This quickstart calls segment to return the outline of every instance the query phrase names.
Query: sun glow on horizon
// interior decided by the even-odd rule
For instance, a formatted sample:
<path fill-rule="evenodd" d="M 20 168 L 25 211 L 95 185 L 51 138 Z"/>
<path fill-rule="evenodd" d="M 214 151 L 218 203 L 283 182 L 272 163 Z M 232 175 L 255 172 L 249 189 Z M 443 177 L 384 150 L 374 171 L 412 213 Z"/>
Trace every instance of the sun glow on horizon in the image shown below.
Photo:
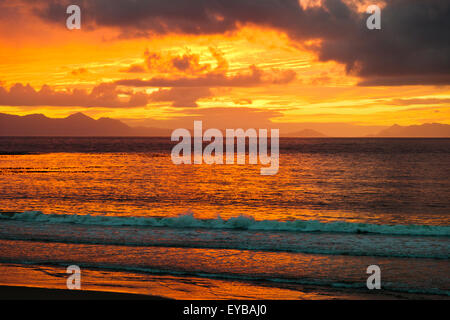
<path fill-rule="evenodd" d="M 80 90 L 103 102 L 95 105 L 71 103 L 57 104 L 2 104 L 0 112 L 20 115 L 42 113 L 50 117 L 64 117 L 76 112 L 82 112 L 94 117 L 108 117 L 120 119 L 174 119 L 195 114 L 192 108 L 203 110 L 228 107 L 231 112 L 243 107 L 263 111 L 273 111 L 278 114 L 265 119 L 274 123 L 329 122 L 357 123 L 364 125 L 420 124 L 426 122 L 450 123 L 450 100 L 447 86 L 441 87 L 429 85 L 399 86 L 359 86 L 360 78 L 347 72 L 345 66 L 334 61 L 322 62 L 311 48 L 317 45 L 320 39 L 301 42 L 295 41 L 285 32 L 272 28 L 253 25 L 243 25 L 235 31 L 218 34 L 189 35 L 173 33 L 143 37 L 122 37 L 117 30 L 103 27 L 96 30 L 69 31 L 50 27 L 44 23 L 34 20 L 47 34 L 43 41 L 36 41 L 35 37 L 21 34 L 16 38 L 0 36 L 0 82 L 1 90 L 11 93 L 15 84 L 28 85 L 36 92 L 40 92 L 45 85 L 51 88 L 53 96 L 62 93 L 70 95 Z M 115 88 L 104 92 L 97 88 L 103 84 L 110 84 Z M 147 102 L 136 103 L 143 95 Z M 117 101 L 118 107 L 108 101 Z M 307 6 L 320 4 L 302 3 Z"/>

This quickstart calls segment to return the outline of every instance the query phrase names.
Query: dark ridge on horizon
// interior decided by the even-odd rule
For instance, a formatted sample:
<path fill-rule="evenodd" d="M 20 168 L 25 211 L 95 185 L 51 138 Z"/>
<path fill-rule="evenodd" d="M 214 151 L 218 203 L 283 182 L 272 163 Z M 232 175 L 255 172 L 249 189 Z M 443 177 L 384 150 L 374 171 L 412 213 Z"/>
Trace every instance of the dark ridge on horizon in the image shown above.
<path fill-rule="evenodd" d="M 168 129 L 146 127 L 131 127 L 119 120 L 103 117 L 96 120 L 80 112 L 77 112 L 65 118 L 50 118 L 42 114 L 33 114 L 21 116 L 0 113 L 0 136 L 92 136 L 105 136 L 109 137 L 116 136 L 168 136 L 172 132 Z"/>
<path fill-rule="evenodd" d="M 153 127 L 131 127 L 119 120 L 103 117 L 96 120 L 88 116 L 81 112 L 77 112 L 65 118 L 50 118 L 42 114 L 33 114 L 22 116 L 0 113 L 0 136 L 51 136 L 92 137 L 96 136 L 101 137 L 118 137 L 122 136 L 127 137 L 157 137 L 170 136 L 172 131 L 171 129 Z M 366 136 L 366 137 L 383 138 L 450 138 L 450 125 L 437 123 L 426 123 L 421 125 L 401 126 L 396 124 L 392 126 L 382 130 L 376 134 Z M 282 137 L 314 138 L 337 137 L 326 135 L 316 130 L 307 128 L 296 132 L 281 133 Z"/>
<path fill-rule="evenodd" d="M 426 123 L 421 125 L 401 126 L 396 124 L 386 129 L 380 131 L 375 137 L 394 137 L 417 138 L 422 138 L 431 137 L 429 138 L 438 137 L 450 137 L 450 125 L 437 123 Z"/>

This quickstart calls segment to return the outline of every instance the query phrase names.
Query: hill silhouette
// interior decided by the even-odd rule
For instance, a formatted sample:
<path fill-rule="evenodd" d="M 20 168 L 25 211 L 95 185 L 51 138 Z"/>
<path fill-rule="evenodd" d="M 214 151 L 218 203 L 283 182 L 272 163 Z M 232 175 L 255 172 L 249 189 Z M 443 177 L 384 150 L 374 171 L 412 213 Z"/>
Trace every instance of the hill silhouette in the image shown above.
<path fill-rule="evenodd" d="M 433 123 L 428 123 L 420 125 L 402 126 L 396 124 L 386 129 L 380 131 L 375 137 L 450 137 L 450 125 L 445 124 Z"/>
<path fill-rule="evenodd" d="M 49 118 L 42 114 L 33 114 L 24 116 L 20 116 L 0 113 L 0 136 L 157 136 L 170 135 L 170 130 L 157 128 L 145 127 L 133 128 L 118 120 L 107 118 L 100 118 L 96 120 L 80 112 L 71 115 L 65 118 Z"/>
<path fill-rule="evenodd" d="M 0 113 L 0 136 L 170 136 L 172 131 L 171 129 L 152 127 L 131 127 L 119 120 L 104 117 L 96 120 L 80 112 L 79 112 L 64 118 L 50 118 L 42 114 L 33 114 L 22 116 Z M 450 125 L 435 123 L 427 123 L 427 124 L 407 126 L 394 125 L 380 131 L 376 134 L 369 136 L 374 137 L 450 137 Z M 328 137 L 322 133 L 313 129 L 306 128 L 302 130 L 280 135 L 287 137 Z"/>

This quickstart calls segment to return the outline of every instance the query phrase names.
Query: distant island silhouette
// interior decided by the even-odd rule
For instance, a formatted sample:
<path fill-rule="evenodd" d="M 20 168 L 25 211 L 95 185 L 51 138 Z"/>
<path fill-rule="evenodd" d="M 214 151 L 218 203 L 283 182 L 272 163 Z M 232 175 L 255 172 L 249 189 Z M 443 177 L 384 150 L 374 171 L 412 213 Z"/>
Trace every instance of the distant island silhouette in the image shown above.
<path fill-rule="evenodd" d="M 378 137 L 450 137 L 450 125 L 437 123 L 428 123 L 420 125 L 402 126 L 396 124 L 386 129 L 382 130 L 375 136 Z"/>
<path fill-rule="evenodd" d="M 42 114 L 33 114 L 22 116 L 0 113 L 0 136 L 171 136 L 172 129 L 152 127 L 131 127 L 119 120 L 103 117 L 96 120 L 80 112 L 79 112 L 64 118 L 50 118 Z M 437 123 L 427 123 L 422 125 L 401 126 L 396 124 L 366 137 L 450 137 L 450 125 Z M 333 137 L 312 129 L 307 128 L 299 131 L 290 132 L 280 135 L 283 137 L 303 137 L 308 138 Z"/>
<path fill-rule="evenodd" d="M 170 136 L 172 130 L 159 128 L 145 127 L 131 127 L 119 120 L 108 118 L 100 118 L 96 120 L 80 112 L 79 112 L 64 118 L 49 118 L 42 114 L 33 114 L 24 116 L 20 116 L 0 113 L 0 136 Z"/>

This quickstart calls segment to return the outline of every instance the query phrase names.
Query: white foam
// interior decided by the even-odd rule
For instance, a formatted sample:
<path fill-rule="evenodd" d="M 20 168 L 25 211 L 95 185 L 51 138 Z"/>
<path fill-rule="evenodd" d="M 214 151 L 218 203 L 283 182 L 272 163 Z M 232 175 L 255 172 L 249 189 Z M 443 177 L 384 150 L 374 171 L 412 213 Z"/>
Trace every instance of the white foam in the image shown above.
<path fill-rule="evenodd" d="M 45 223 L 67 223 L 87 225 L 122 226 L 141 226 L 183 228 L 230 229 L 272 231 L 307 232 L 350 233 L 365 233 L 395 235 L 424 236 L 442 236 L 446 237 L 450 236 L 450 226 L 408 225 L 384 225 L 360 223 L 342 222 L 323 222 L 312 220 L 279 221 L 273 220 L 256 220 L 252 217 L 244 216 L 233 217 L 226 220 L 219 217 L 215 219 L 196 219 L 192 213 L 180 215 L 176 217 L 157 218 L 153 217 L 132 217 L 91 215 L 63 214 L 44 214 L 39 211 L 25 211 L 27 212 L 6 215 L 0 213 L 0 219 L 16 220 Z"/>

